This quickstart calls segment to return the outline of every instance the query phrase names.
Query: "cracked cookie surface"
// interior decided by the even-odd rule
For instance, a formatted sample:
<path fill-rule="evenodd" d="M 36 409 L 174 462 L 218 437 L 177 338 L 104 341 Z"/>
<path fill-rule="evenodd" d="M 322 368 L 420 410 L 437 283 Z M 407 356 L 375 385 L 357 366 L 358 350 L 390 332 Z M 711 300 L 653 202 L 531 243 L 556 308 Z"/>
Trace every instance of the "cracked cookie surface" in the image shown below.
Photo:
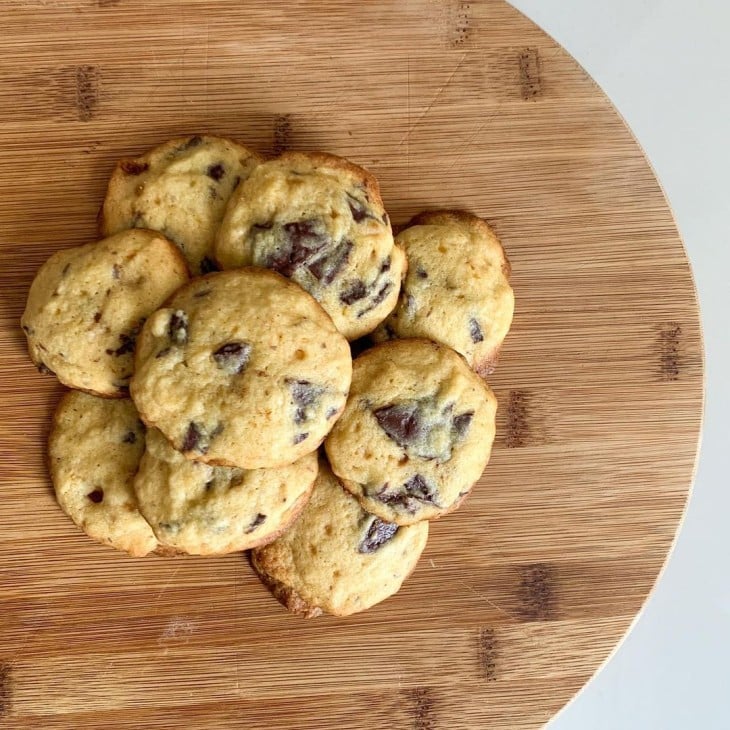
<path fill-rule="evenodd" d="M 424 337 L 447 345 L 464 356 L 473 369 L 483 376 L 489 374 L 495 367 L 500 347 L 511 325 L 514 308 L 514 295 L 509 282 L 510 266 L 500 242 L 485 221 L 469 213 L 461 211 L 433 211 L 419 214 L 395 239 L 404 248 L 408 261 L 408 270 L 395 309 L 373 335 L 375 341 L 411 337 Z"/>
<path fill-rule="evenodd" d="M 292 612 L 312 617 L 325 612 L 341 616 L 349 615 L 369 608 L 397 592 L 406 578 L 413 570 L 427 542 L 429 524 L 425 522 L 410 526 L 400 526 L 386 522 L 364 511 L 353 496 L 346 492 L 323 459 L 310 500 L 293 526 L 275 541 L 252 552 L 252 562 L 259 575 L 278 600 Z"/>
<path fill-rule="evenodd" d="M 389 220 L 383 206 L 377 182 L 367 171 L 341 158 L 323 153 L 287 152 L 275 159 L 259 165 L 234 193 L 217 236 L 216 257 L 223 268 L 251 265 L 272 269 L 298 283 L 315 297 L 332 318 L 339 330 L 349 339 L 355 339 L 373 330 L 395 306 L 406 263 L 403 251 L 394 244 Z"/>
<path fill-rule="evenodd" d="M 144 556 L 158 548 L 158 542 L 151 528 L 139 511 L 132 483 L 145 447 L 145 429 L 131 400 L 98 398 L 78 391 L 72 391 L 63 397 L 56 410 L 49 442 L 49 458 L 51 475 L 57 499 L 64 512 L 92 539 L 138 557 Z"/>
<path fill-rule="evenodd" d="M 129 390 L 145 422 L 160 429 L 176 449 L 192 459 L 218 465 L 254 469 L 288 465 L 317 448 L 344 407 L 352 372 L 352 362 L 348 343 L 316 301 L 296 284 L 267 269 L 245 268 L 212 274 L 193 280 L 148 319 L 139 336 L 136 357 L 136 370 Z"/>
<path fill-rule="evenodd" d="M 160 231 L 180 248 L 194 274 L 207 273 L 217 268 L 212 251 L 215 235 L 232 192 L 251 172 L 261 159 L 256 153 L 231 140 L 214 136 L 197 135 L 170 140 L 138 157 L 121 160 L 116 166 L 109 183 L 100 218 L 100 227 L 103 235 L 109 235 L 128 228 L 147 228 Z"/>
<path fill-rule="evenodd" d="M 360 355 L 354 362 L 352 385 L 346 408 L 324 444 L 333 470 L 367 510 L 385 520 L 403 525 L 439 517 L 457 508 L 479 478 L 488 462 L 495 433 L 496 398 L 484 381 L 470 369 L 462 357 L 445 346 L 424 339 L 406 339 L 383 343 Z"/>
<path fill-rule="evenodd" d="M 304 456 L 291 465 L 269 469 L 242 470 L 238 468 L 218 467 L 187 459 L 174 449 L 157 429 L 148 429 L 144 454 L 134 482 L 139 508 L 162 543 L 187 554 L 206 555 L 222 554 L 249 549 L 272 541 L 296 519 L 309 497 L 317 472 L 317 452 Z"/>
<path fill-rule="evenodd" d="M 39 369 L 50 370 L 67 386 L 102 396 L 117 397 L 125 395 L 133 369 L 133 359 L 136 337 L 146 318 L 189 278 L 187 267 L 178 249 L 159 233 L 145 230 L 128 230 L 97 242 L 57 252 L 44 263 L 32 283 L 21 323 L 27 339 L 30 356 Z"/>

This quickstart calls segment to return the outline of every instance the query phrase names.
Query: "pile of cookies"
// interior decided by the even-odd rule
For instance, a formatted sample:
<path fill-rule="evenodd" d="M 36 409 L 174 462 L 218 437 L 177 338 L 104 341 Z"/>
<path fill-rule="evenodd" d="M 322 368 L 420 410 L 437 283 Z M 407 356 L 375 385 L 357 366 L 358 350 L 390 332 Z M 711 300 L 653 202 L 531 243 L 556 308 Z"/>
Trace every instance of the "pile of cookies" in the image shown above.
<path fill-rule="evenodd" d="M 482 377 L 490 373 L 511 323 L 514 303 L 507 259 L 496 236 L 482 219 L 462 211 L 426 212 L 415 217 L 395 239 L 375 179 L 367 171 L 339 157 L 322 153 L 286 152 L 269 161 L 231 140 L 210 136 L 174 139 L 139 157 L 117 163 L 99 216 L 102 240 L 56 253 L 41 267 L 30 289 L 22 323 L 33 363 L 71 388 L 57 407 L 49 446 L 52 481 L 61 507 L 91 538 L 138 557 L 150 554 L 216 555 L 252 549 L 252 563 L 263 581 L 290 610 L 310 617 L 324 611 L 343 616 L 365 609 L 395 593 L 416 564 L 426 544 L 429 522 L 459 507 L 486 466 L 494 437 L 496 399 Z"/>

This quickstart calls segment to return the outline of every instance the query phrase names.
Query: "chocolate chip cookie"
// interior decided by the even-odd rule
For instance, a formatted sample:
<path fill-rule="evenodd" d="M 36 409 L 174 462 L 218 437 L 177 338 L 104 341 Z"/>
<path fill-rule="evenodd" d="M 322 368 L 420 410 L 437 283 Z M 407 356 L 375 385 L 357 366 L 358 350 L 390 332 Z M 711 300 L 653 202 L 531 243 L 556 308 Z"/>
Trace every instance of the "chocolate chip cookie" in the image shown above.
<path fill-rule="evenodd" d="M 63 397 L 56 411 L 49 443 L 50 469 L 56 496 L 63 511 L 92 539 L 139 558 L 157 549 L 158 542 L 150 526 L 140 514 L 132 483 L 145 447 L 145 430 L 130 399 L 103 399 L 72 390 Z"/>
<path fill-rule="evenodd" d="M 217 467 L 187 459 L 171 447 L 167 440 L 157 429 L 148 429 L 145 451 L 134 484 L 140 510 L 161 542 L 185 553 L 199 555 L 212 555 L 244 550 L 272 541 L 294 521 L 309 498 L 318 469 L 316 452 L 306 455 L 291 465 L 272 469 L 241 470 L 237 468 Z"/>
<path fill-rule="evenodd" d="M 133 357 L 136 336 L 146 317 L 156 309 L 179 287 L 188 281 L 188 270 L 179 250 L 159 233 L 145 230 L 128 230 L 98 242 L 60 251 L 53 255 L 40 269 L 31 286 L 21 324 L 27 339 L 30 356 L 39 369 L 55 373 L 59 380 L 68 386 L 102 396 L 117 397 L 125 395 L 133 369 Z"/>
<path fill-rule="evenodd" d="M 325 447 L 334 472 L 360 501 L 364 509 L 387 521 L 405 525 L 426 519 L 434 519 L 454 510 L 467 495 L 487 465 L 495 432 L 496 399 L 487 384 L 470 369 L 462 357 L 447 347 L 422 339 L 404 339 L 385 343 L 365 352 L 354 361 L 352 386 L 345 410 L 326 441 Z"/>
<path fill-rule="evenodd" d="M 344 407 L 351 379 L 352 363 L 348 344 L 319 304 L 298 285 L 267 269 L 246 268 L 212 274 L 193 280 L 148 319 L 139 335 L 131 394 L 146 424 L 160 429 L 176 448 L 192 459 L 218 465 L 252 469 L 289 465 L 317 448 Z"/>
<path fill-rule="evenodd" d="M 128 228 L 147 228 L 159 231 L 179 246 L 194 274 L 205 273 L 216 269 L 212 249 L 215 235 L 232 192 L 262 159 L 257 154 L 231 140 L 213 136 L 198 135 L 189 137 L 173 139 L 136 158 L 124 159 L 118 163 L 111 177 L 100 217 L 102 235 L 109 235 Z"/>
<path fill-rule="evenodd" d="M 396 593 L 414 568 L 427 542 L 429 523 L 423 522 L 410 526 L 397 526 L 364 511 L 353 497 L 343 489 L 327 465 L 322 462 L 310 501 L 293 527 L 275 541 L 252 552 L 252 562 L 257 572 L 276 598 L 292 612 L 311 618 L 325 612 L 340 616 L 346 616 L 366 609 Z"/>
<path fill-rule="evenodd" d="M 373 330 L 395 306 L 406 263 L 402 250 L 394 245 L 389 221 L 381 200 L 377 180 L 365 170 L 341 158 L 323 153 L 288 152 L 275 159 L 258 166 L 233 195 L 217 236 L 215 250 L 218 261 L 225 268 L 251 265 L 269 268 L 297 282 L 317 299 L 332 318 L 339 330 L 349 339 L 355 339 Z"/>
<path fill-rule="evenodd" d="M 394 338 L 425 337 L 447 345 L 463 355 L 472 367 L 484 377 L 494 369 L 500 347 L 511 325 L 514 307 L 514 295 L 509 283 L 510 266 L 499 240 L 485 221 L 469 213 L 461 211 L 436 211 L 419 214 L 396 238 L 396 242 L 405 249 L 409 265 L 397 305 L 389 317 L 373 334 L 376 342 Z"/>

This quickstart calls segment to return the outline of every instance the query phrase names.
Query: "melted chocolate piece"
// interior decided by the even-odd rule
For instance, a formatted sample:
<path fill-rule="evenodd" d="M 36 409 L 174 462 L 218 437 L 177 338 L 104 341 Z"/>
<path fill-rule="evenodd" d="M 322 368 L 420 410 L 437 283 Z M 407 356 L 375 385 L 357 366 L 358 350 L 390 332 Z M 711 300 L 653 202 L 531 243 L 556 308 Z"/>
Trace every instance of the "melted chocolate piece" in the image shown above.
<path fill-rule="evenodd" d="M 132 444 L 136 443 L 137 437 L 134 431 L 128 431 L 123 438 L 123 443 Z"/>
<path fill-rule="evenodd" d="M 372 310 L 381 303 L 382 303 L 392 289 L 392 282 L 385 282 L 372 299 L 370 304 L 364 309 L 358 312 L 357 316 L 361 317 Z"/>
<path fill-rule="evenodd" d="M 248 342 L 230 342 L 221 346 L 214 352 L 212 356 L 219 368 L 230 374 L 240 374 L 245 370 L 250 358 L 252 347 Z"/>
<path fill-rule="evenodd" d="M 216 181 L 220 181 L 225 174 L 225 166 L 221 163 L 215 163 L 217 164 L 210 165 L 207 170 L 206 173 L 209 177 Z"/>
<path fill-rule="evenodd" d="M 133 352 L 135 348 L 137 330 L 129 334 L 123 333 L 119 335 L 120 346 L 114 350 L 110 349 L 106 349 L 106 354 L 111 355 L 119 356 Z"/>
<path fill-rule="evenodd" d="M 309 406 L 315 405 L 326 389 L 323 387 L 304 380 L 287 379 L 286 382 L 289 387 L 293 401 L 296 407 L 293 421 L 297 424 L 302 424 L 311 418 L 307 411 Z"/>
<path fill-rule="evenodd" d="M 361 222 L 367 218 L 375 217 L 369 213 L 367 205 L 355 197 L 348 193 L 347 194 L 347 198 L 348 206 L 351 212 L 354 221 L 357 223 Z"/>
<path fill-rule="evenodd" d="M 355 280 L 346 285 L 340 294 L 339 298 L 342 303 L 349 305 L 364 298 L 367 293 L 367 289 L 364 283 L 360 280 Z"/>
<path fill-rule="evenodd" d="M 185 312 L 181 310 L 176 310 L 171 316 L 168 328 L 168 336 L 173 343 L 179 345 L 184 345 L 187 343 L 188 331 L 188 318 Z"/>
<path fill-rule="evenodd" d="M 203 428 L 198 424 L 194 422 L 190 422 L 181 445 L 182 452 L 197 451 L 200 453 L 206 453 L 208 449 Z"/>
<path fill-rule="evenodd" d="M 468 432 L 472 420 L 474 415 L 474 411 L 469 411 L 455 416 L 453 420 L 453 430 L 457 438 L 462 439 L 465 437 Z"/>
<path fill-rule="evenodd" d="M 483 333 L 479 323 L 474 317 L 469 320 L 469 330 L 470 336 L 473 342 L 476 343 L 482 342 L 484 339 Z"/>
<path fill-rule="evenodd" d="M 259 512 L 246 530 L 245 529 L 245 534 L 248 534 L 252 532 L 258 527 L 266 521 L 267 516 Z"/>
<path fill-rule="evenodd" d="M 104 493 L 102 488 L 98 487 L 91 492 L 87 495 L 88 499 L 94 503 L 98 504 L 103 501 Z"/>
<path fill-rule="evenodd" d="M 184 151 L 191 148 L 198 146 L 203 142 L 202 137 L 198 135 L 194 135 L 181 146 L 179 147 L 179 151 Z"/>
<path fill-rule="evenodd" d="M 55 376 L 55 372 L 53 371 L 44 364 L 46 363 L 40 362 L 37 366 L 38 371 L 41 373 Z"/>
<path fill-rule="evenodd" d="M 364 554 L 369 554 L 374 552 L 393 538 L 399 529 L 398 525 L 384 521 L 376 517 L 371 523 L 366 534 L 358 546 L 358 552 Z"/>
<path fill-rule="evenodd" d="M 136 176 L 141 174 L 149 169 L 149 163 L 143 163 L 132 160 L 124 160 L 120 162 L 120 169 L 127 175 Z"/>
<path fill-rule="evenodd" d="M 293 440 L 293 442 L 295 445 L 300 443 L 307 439 L 309 435 L 308 431 L 303 433 L 300 433 L 296 434 Z"/>
<path fill-rule="evenodd" d="M 158 359 L 167 355 L 171 352 L 171 348 L 170 347 L 166 347 L 161 350 L 156 354 L 155 359 Z"/>
<path fill-rule="evenodd" d="M 406 404 L 398 404 L 377 408 L 373 413 L 379 425 L 391 439 L 404 448 L 418 442 L 422 435 L 422 425 L 418 419 L 418 403 L 410 403 Z"/>
<path fill-rule="evenodd" d="M 417 511 L 419 503 L 439 506 L 436 501 L 434 492 L 432 488 L 421 474 L 415 474 L 402 484 L 400 488 L 394 491 L 388 491 L 387 483 L 374 497 L 383 503 L 396 508 L 401 508 L 412 514 Z"/>
<path fill-rule="evenodd" d="M 428 278 L 428 274 L 424 269 L 419 267 L 416 271 L 416 275 L 421 279 L 425 279 Z"/>
<path fill-rule="evenodd" d="M 309 262 L 322 249 L 331 241 L 323 231 L 323 227 L 319 219 L 310 219 L 287 223 L 282 226 L 284 237 L 284 244 L 266 261 L 266 266 L 287 277 L 291 277 L 299 267 Z"/>
<path fill-rule="evenodd" d="M 349 259 L 350 253 L 352 249 L 352 242 L 345 238 L 331 253 L 321 256 L 307 266 L 309 271 L 313 276 L 324 284 L 329 285 L 334 279 Z"/>

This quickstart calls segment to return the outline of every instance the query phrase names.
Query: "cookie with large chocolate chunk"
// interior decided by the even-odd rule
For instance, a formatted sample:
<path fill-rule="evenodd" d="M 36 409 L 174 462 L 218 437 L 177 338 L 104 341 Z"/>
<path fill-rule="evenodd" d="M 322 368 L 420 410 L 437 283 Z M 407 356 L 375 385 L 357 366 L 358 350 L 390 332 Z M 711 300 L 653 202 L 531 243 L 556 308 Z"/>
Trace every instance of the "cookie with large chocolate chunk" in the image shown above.
<path fill-rule="evenodd" d="M 495 433 L 496 398 L 484 381 L 470 369 L 461 356 L 445 346 L 423 339 L 403 339 L 381 344 L 365 352 L 354 361 L 352 386 L 345 411 L 326 440 L 325 447 L 334 472 L 360 501 L 364 509 L 390 522 L 407 525 L 426 519 L 435 519 L 456 509 L 479 478 L 488 462 Z"/>
<path fill-rule="evenodd" d="M 253 469 L 288 465 L 317 448 L 344 407 L 351 379 L 352 363 L 348 344 L 319 304 L 300 287 L 276 273 L 265 269 L 243 268 L 238 270 L 215 273 L 193 280 L 147 320 L 138 338 L 135 373 L 129 390 L 146 424 L 159 428 L 176 449 L 192 459 L 216 465 Z"/>
<path fill-rule="evenodd" d="M 225 268 L 251 265 L 269 268 L 295 281 L 315 297 L 332 318 L 339 330 L 349 339 L 355 339 L 373 330 L 395 306 L 406 264 L 403 251 L 394 244 L 390 224 L 381 199 L 377 180 L 365 170 L 341 158 L 323 153 L 286 152 L 277 158 L 258 166 L 233 195 L 217 236 L 215 250 L 218 261 Z"/>
<path fill-rule="evenodd" d="M 197 135 L 171 140 L 135 158 L 120 160 L 111 177 L 100 217 L 100 227 L 104 236 L 132 227 L 153 229 L 161 232 L 180 247 L 194 274 L 206 273 L 217 269 L 212 250 L 215 235 L 232 192 L 262 159 L 256 153 L 231 140 L 214 136 Z"/>
<path fill-rule="evenodd" d="M 355 498 L 344 490 L 326 463 L 322 461 L 311 499 L 294 525 L 275 541 L 252 552 L 252 562 L 260 577 L 278 600 L 294 613 L 313 617 L 325 612 L 339 616 L 346 616 L 366 609 L 396 593 L 415 566 L 426 545 L 428 534 L 428 522 L 423 522 L 410 526 L 397 526 L 364 511 Z"/>
<path fill-rule="evenodd" d="M 60 251 L 52 256 L 40 269 L 31 286 L 21 324 L 27 339 L 30 356 L 39 369 L 55 373 L 61 382 L 73 388 L 108 397 L 125 396 L 133 368 L 133 357 L 136 337 L 146 318 L 189 278 L 187 267 L 178 249 L 159 233 L 145 230 L 128 230 L 98 242 Z"/>
<path fill-rule="evenodd" d="M 50 471 L 57 499 L 64 512 L 92 539 L 138 557 L 144 556 L 158 548 L 158 542 L 150 526 L 141 515 L 133 488 L 133 480 L 145 447 L 145 429 L 130 399 L 103 399 L 73 390 L 62 398 L 55 413 L 49 444 Z"/>
<path fill-rule="evenodd" d="M 145 450 L 134 484 L 140 511 L 147 520 L 160 541 L 180 552 L 198 555 L 213 555 L 245 550 L 271 542 L 295 520 L 308 500 L 317 472 L 317 452 L 306 455 L 291 465 L 269 469 L 244 470 L 239 468 L 219 467 L 187 459 L 173 448 L 157 429 L 148 429 Z"/>
<path fill-rule="evenodd" d="M 373 334 L 376 342 L 396 338 L 423 337 L 445 344 L 463 355 L 472 367 L 484 377 L 495 368 L 500 347 L 511 325 L 514 307 L 514 294 L 509 282 L 510 266 L 501 244 L 492 230 L 484 220 L 464 211 L 432 211 L 417 215 L 395 240 L 406 250 L 409 265 L 397 305 L 386 321 Z"/>

